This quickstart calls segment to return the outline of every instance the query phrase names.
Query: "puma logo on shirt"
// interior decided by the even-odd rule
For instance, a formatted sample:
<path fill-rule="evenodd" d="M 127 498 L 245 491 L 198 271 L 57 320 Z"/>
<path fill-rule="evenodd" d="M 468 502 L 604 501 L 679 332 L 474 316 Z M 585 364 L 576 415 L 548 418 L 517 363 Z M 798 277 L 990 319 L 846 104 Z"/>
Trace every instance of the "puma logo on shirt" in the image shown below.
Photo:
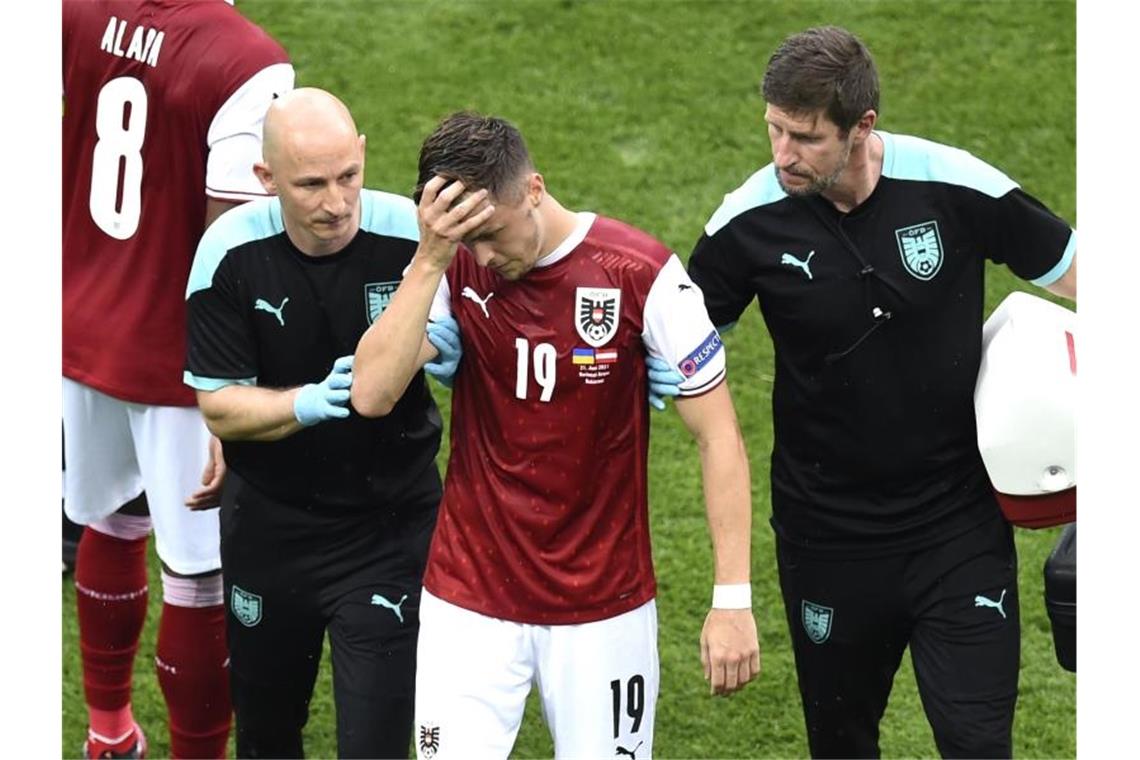
<path fill-rule="evenodd" d="M 493 297 L 494 293 L 489 293 L 485 298 L 481 298 L 470 286 L 465 286 L 461 292 L 461 296 L 474 301 L 479 305 L 483 312 L 485 317 L 489 319 L 489 314 L 487 306 L 487 302 Z"/>
<path fill-rule="evenodd" d="M 278 320 L 281 326 L 284 327 L 283 308 L 290 299 L 286 296 L 279 307 L 275 307 L 263 299 L 257 299 L 254 305 L 255 310 L 262 310 L 273 314 Z"/>
<path fill-rule="evenodd" d="M 807 255 L 805 259 L 801 260 L 789 253 L 784 253 L 781 258 L 781 264 L 794 266 L 802 269 L 809 280 L 814 279 L 810 269 L 809 262 L 816 252 L 812 250 Z"/>

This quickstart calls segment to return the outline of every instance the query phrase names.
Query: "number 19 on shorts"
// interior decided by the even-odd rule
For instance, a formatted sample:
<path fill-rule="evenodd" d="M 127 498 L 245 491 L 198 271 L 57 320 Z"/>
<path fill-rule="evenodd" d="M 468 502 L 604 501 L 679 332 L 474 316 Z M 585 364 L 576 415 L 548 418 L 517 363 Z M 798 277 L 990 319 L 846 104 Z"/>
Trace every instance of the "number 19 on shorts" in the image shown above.
<path fill-rule="evenodd" d="M 629 678 L 623 687 L 622 681 L 618 679 L 610 682 L 613 711 L 613 736 L 615 740 L 619 738 L 623 722 L 627 719 L 632 719 L 628 734 L 636 734 L 641 725 L 645 708 L 645 684 L 643 676 L 639 674 Z"/>

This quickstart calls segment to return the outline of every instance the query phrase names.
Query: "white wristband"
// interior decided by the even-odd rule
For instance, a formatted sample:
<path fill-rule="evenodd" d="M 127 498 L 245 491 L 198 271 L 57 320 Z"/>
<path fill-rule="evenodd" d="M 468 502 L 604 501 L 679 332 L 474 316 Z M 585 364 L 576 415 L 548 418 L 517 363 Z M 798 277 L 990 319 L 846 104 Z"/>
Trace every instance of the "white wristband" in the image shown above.
<path fill-rule="evenodd" d="M 750 583 L 739 583 L 737 584 L 714 584 L 711 607 L 715 609 L 751 609 L 751 588 Z"/>

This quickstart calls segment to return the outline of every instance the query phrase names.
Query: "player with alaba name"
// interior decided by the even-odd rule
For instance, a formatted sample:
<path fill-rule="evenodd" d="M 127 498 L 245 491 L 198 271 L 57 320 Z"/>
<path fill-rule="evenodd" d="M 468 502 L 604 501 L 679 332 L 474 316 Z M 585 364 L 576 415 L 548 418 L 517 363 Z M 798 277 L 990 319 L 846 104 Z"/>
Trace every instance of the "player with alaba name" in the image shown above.
<path fill-rule="evenodd" d="M 224 472 L 220 449 L 204 425 L 192 391 L 182 385 L 186 322 L 183 294 L 197 242 L 206 228 L 229 208 L 266 195 L 252 169 L 261 157 L 261 121 L 273 98 L 294 88 L 294 70 L 280 44 L 222 0 L 66 0 L 62 6 L 62 344 L 65 510 L 73 522 L 86 526 L 76 552 L 76 609 L 88 730 L 82 753 L 88 757 L 140 757 L 147 753 L 145 733 L 132 712 L 131 693 L 135 659 L 148 608 L 148 537 L 153 531 L 160 564 L 162 602 L 153 665 L 167 708 L 172 757 L 225 757 L 231 721 L 217 506 Z"/>
<path fill-rule="evenodd" d="M 423 338 L 426 320 L 454 316 L 460 327 L 465 352 L 454 382 L 450 456 L 440 513 L 425 575 L 417 659 L 416 740 L 421 757 L 506 757 L 514 743 L 531 683 L 537 683 L 557 756 L 651 755 L 659 677 L 654 575 L 648 526 L 646 361 L 652 355 L 680 370 L 677 409 L 699 445 L 716 583 L 701 639 L 701 659 L 713 693 L 732 693 L 759 674 L 759 648 L 749 586 L 751 508 L 748 461 L 725 379 L 725 353 L 697 289 L 674 254 L 650 235 L 614 219 L 566 209 L 548 192 L 516 127 L 501 119 L 460 112 L 444 120 L 422 145 L 419 166 L 420 245 L 389 307 L 357 345 L 352 403 L 362 415 L 386 415 L 408 382 L 435 351 Z"/>

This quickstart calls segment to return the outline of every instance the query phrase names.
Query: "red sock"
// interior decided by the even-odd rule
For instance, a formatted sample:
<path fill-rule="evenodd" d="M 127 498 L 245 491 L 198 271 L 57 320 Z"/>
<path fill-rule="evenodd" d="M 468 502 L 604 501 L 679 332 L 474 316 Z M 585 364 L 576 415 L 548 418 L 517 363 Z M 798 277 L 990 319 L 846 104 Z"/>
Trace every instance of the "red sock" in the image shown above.
<path fill-rule="evenodd" d="M 179 607 L 164 602 L 157 641 L 156 666 L 159 681 L 168 707 L 171 738 L 171 753 L 174 758 L 224 758 L 232 719 L 228 670 L 228 653 L 225 636 L 225 605 L 193 608 Z"/>
<path fill-rule="evenodd" d="M 147 609 L 147 589 L 146 538 L 124 541 L 89 528 L 84 531 L 77 550 L 75 577 L 80 644 L 85 693 L 91 730 L 104 737 L 116 737 L 133 726 L 130 704 L 133 663 Z"/>

